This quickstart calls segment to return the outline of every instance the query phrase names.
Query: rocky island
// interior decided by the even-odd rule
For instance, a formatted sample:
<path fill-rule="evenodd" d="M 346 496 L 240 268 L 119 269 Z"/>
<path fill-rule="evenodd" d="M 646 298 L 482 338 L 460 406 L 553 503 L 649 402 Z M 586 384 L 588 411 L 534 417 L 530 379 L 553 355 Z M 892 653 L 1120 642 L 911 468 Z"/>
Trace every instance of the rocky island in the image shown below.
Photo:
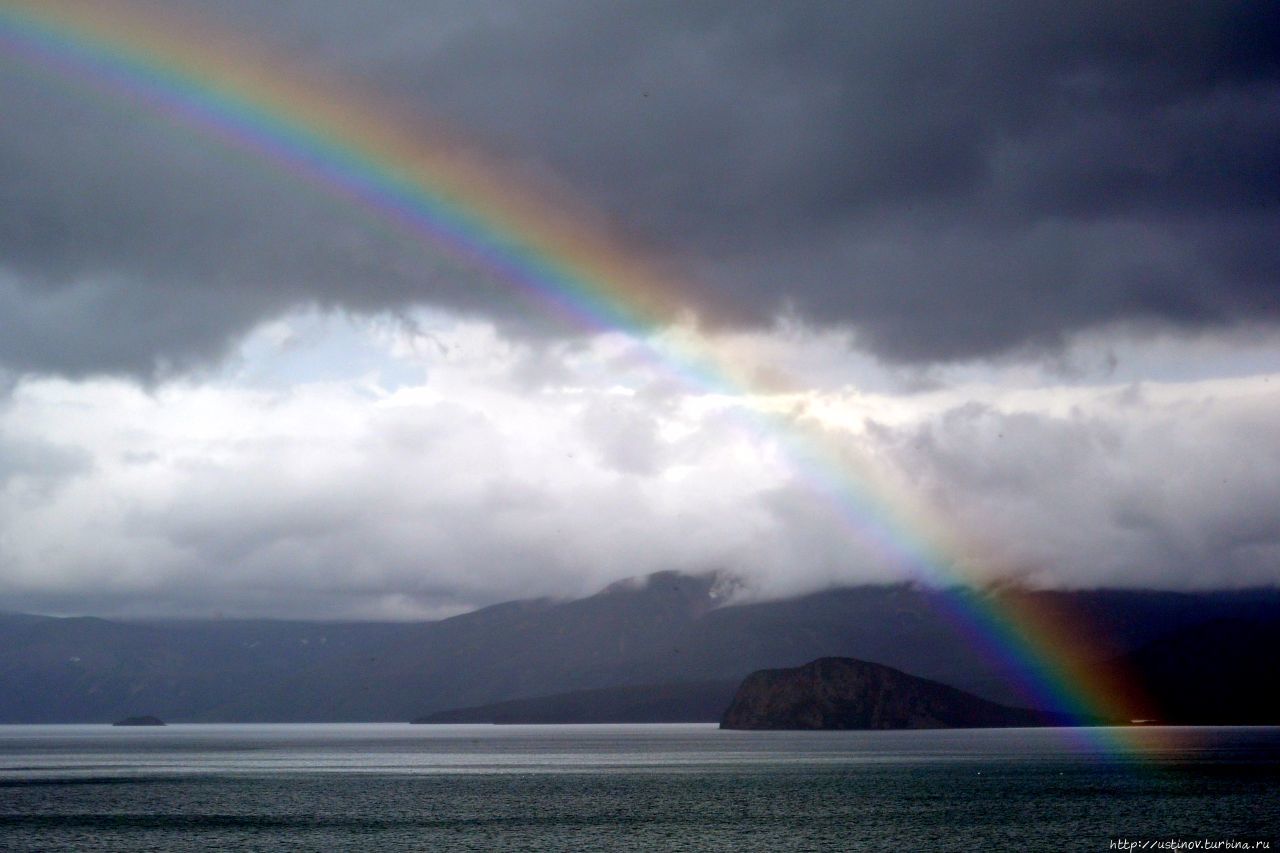
<path fill-rule="evenodd" d="M 154 716 L 145 715 L 141 716 L 133 716 L 127 717 L 112 724 L 117 727 L 144 727 L 165 726 L 166 724 L 160 719 Z"/>
<path fill-rule="evenodd" d="M 917 677 L 886 666 L 850 658 L 827 657 L 790 669 L 773 669 L 754 672 L 743 681 L 721 721 L 721 729 L 896 729 L 1018 727 L 1062 724 L 1041 712 L 1004 706 L 937 682 Z"/>

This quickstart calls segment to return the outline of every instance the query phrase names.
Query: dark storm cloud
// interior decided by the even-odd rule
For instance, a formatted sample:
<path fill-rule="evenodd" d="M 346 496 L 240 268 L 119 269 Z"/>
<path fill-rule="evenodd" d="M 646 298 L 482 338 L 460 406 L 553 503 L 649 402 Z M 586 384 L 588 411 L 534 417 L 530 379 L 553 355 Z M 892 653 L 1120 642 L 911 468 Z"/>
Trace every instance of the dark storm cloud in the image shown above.
<path fill-rule="evenodd" d="M 219 355 L 230 338 L 265 318 L 294 306 L 313 303 L 374 310 L 398 306 L 427 293 L 465 307 L 467 292 L 459 292 L 459 277 L 445 258 L 407 249 L 407 240 L 261 164 L 121 103 L 90 98 L 41 78 L 4 75 L 5 120 L 0 130 L 0 360 L 18 368 L 81 374 L 102 371 L 144 374 L 169 367 L 181 368 Z M 466 276 L 473 301 L 492 295 L 481 278 Z"/>
<path fill-rule="evenodd" d="M 1072 331 L 1116 321 L 1153 321 L 1198 328 L 1279 319 L 1280 11 L 1269 3 L 699 3 L 588 3 L 218 2 L 192 7 L 306 62 L 446 120 L 515 168 L 566 182 L 639 241 L 695 270 L 709 304 L 733 306 L 737 321 L 766 321 L 780 310 L 856 327 L 867 344 L 888 357 L 924 361 L 981 355 L 1028 345 L 1053 345 Z M 0 358 L 19 367 L 70 371 L 131 370 L 207 357 L 257 318 L 309 300 L 373 310 L 417 300 L 491 312 L 508 307 L 503 295 L 341 210 L 203 143 L 4 66 L 0 142 L 0 250 L 11 275 L 0 290 L 7 332 Z M 109 323 L 77 316 L 107 310 L 91 296 L 95 287 L 111 307 Z"/>

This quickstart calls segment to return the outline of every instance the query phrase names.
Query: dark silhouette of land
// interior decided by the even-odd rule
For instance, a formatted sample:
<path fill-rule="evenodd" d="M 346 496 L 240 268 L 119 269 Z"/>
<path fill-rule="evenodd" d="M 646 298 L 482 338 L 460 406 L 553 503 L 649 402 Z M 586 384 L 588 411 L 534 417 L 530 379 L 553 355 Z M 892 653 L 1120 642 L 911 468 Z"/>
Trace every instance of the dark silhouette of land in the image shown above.
<path fill-rule="evenodd" d="M 1172 724 L 1280 725 L 1280 670 L 1275 659 L 1280 650 L 1280 619 L 1215 619 L 1164 635 L 1119 658 L 1117 669 L 1137 674 L 1152 723 Z"/>
<path fill-rule="evenodd" d="M 417 723 L 484 723 L 507 724 L 718 722 L 737 689 L 737 681 L 710 681 L 706 682 L 630 685 L 572 692 L 438 712 L 413 721 Z"/>
<path fill-rule="evenodd" d="M 903 584 L 839 588 L 780 601 L 727 605 L 717 577 L 661 573 L 575 600 L 526 600 L 500 604 L 441 621 L 410 623 L 305 622 L 266 620 L 134 621 L 0 614 L 0 722 L 98 722 L 126 717 L 141 707 L 168 721 L 406 721 L 449 710 L 595 690 L 701 682 L 737 682 L 755 670 L 797 666 L 821 657 L 847 657 L 876 662 L 1010 706 L 1029 705 L 1016 680 L 956 626 L 950 594 Z M 1131 590 L 992 592 L 990 597 L 1020 596 L 1032 605 L 1067 614 L 1097 662 L 1114 661 L 1148 674 L 1181 720 L 1276 719 L 1275 704 L 1253 704 L 1261 693 L 1231 687 L 1238 679 L 1267 685 L 1275 644 L 1209 625 L 1217 621 L 1263 625 L 1280 621 L 1280 590 L 1181 593 Z M 1191 691 L 1201 679 L 1226 699 L 1209 705 L 1177 704 L 1179 674 Z M 1197 629 L 1217 637 L 1211 655 L 1193 656 Z M 695 701 L 681 715 L 698 720 L 704 712 Z"/>
<path fill-rule="evenodd" d="M 886 666 L 850 658 L 827 657 L 796 668 L 763 670 L 753 673 L 743 680 L 721 720 L 721 729 L 803 730 L 808 729 L 911 729 L 1042 726 L 1062 724 L 1066 720 L 1033 710 L 1003 706 L 935 681 L 919 678 Z"/>

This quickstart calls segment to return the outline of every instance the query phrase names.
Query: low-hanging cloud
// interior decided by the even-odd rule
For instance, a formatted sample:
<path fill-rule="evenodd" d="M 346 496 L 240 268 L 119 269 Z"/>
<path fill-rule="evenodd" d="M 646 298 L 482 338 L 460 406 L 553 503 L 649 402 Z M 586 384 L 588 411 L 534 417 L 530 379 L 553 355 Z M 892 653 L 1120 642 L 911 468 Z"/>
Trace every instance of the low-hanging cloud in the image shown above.
<path fill-rule="evenodd" d="M 1275 584 L 1280 563 L 1280 534 L 1273 523 L 1280 506 L 1280 489 L 1273 475 L 1280 469 L 1280 445 L 1270 424 L 1279 396 L 1269 382 L 1247 382 L 1181 390 L 1171 399 L 1144 400 L 1142 389 L 1119 390 L 1064 415 L 1001 410 L 980 404 L 966 404 L 920 424 L 880 436 L 899 465 L 955 526 L 977 541 L 994 574 L 1034 584 L 1086 586 L 1163 586 L 1210 588 Z"/>

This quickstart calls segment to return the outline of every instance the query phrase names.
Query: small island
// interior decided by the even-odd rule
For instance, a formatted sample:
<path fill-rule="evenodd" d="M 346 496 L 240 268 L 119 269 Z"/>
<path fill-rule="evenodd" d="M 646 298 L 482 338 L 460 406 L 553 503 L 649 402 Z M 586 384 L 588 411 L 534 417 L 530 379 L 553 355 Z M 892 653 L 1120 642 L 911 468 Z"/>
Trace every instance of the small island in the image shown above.
<path fill-rule="evenodd" d="M 723 729 L 891 729 L 1020 727 L 1062 724 L 1062 720 L 1041 712 L 1004 706 L 937 682 L 912 676 L 890 667 L 850 658 L 822 658 L 792 669 L 760 670 L 746 677 L 721 721 Z"/>
<path fill-rule="evenodd" d="M 133 716 L 127 717 L 112 724 L 117 727 L 149 727 L 164 726 L 167 724 L 156 716 L 144 715 L 142 716 Z"/>

